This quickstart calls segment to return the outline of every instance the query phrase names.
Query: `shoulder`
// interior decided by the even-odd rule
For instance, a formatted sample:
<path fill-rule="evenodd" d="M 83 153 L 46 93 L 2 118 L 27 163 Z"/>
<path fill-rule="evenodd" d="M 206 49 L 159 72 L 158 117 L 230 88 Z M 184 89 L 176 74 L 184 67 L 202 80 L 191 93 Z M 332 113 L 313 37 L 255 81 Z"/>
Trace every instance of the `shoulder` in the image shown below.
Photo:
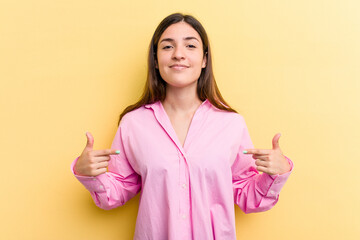
<path fill-rule="evenodd" d="M 245 125 L 245 121 L 244 117 L 240 114 L 236 112 L 224 111 L 226 110 L 219 109 L 212 105 L 211 104 L 210 114 L 212 118 L 215 118 L 220 120 L 227 124 Z"/>
<path fill-rule="evenodd" d="M 141 122 L 147 121 L 151 116 L 151 111 L 143 106 L 140 107 L 125 114 L 122 118 L 120 122 L 120 126 L 127 126 Z"/>

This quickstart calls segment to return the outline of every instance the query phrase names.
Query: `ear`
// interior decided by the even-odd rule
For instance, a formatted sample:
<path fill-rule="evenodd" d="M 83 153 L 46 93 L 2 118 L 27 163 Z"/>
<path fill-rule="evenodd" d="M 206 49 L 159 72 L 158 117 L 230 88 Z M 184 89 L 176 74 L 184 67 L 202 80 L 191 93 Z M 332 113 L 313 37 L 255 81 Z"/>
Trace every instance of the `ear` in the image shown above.
<path fill-rule="evenodd" d="M 204 55 L 204 56 L 202 64 L 202 68 L 205 68 L 207 64 L 207 51 Z"/>

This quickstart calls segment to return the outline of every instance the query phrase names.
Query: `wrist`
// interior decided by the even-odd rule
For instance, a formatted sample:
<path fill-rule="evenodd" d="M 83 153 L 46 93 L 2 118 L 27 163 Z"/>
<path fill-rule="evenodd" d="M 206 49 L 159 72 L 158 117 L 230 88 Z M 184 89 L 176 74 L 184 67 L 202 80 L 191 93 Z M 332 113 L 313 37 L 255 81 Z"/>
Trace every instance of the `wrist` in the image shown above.
<path fill-rule="evenodd" d="M 280 175 L 285 173 L 290 172 L 291 168 L 291 166 L 288 160 L 284 157 L 284 164 L 281 172 L 279 173 Z"/>

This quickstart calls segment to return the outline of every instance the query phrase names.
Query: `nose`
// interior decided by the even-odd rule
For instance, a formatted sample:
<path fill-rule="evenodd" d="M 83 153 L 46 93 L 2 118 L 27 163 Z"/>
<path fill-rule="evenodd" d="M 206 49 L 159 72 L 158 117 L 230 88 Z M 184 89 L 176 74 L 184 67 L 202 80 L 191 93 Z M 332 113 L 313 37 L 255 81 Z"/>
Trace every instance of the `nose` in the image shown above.
<path fill-rule="evenodd" d="M 176 59 L 184 59 L 185 57 L 184 50 L 180 47 L 175 47 L 173 53 L 173 58 Z"/>

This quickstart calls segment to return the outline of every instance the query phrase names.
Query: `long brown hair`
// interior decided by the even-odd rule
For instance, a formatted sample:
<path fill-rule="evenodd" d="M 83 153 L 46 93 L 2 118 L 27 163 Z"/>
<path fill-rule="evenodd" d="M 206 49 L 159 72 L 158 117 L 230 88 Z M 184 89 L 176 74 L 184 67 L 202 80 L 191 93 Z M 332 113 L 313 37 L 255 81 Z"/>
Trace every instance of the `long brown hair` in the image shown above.
<path fill-rule="evenodd" d="M 159 71 L 156 67 L 157 55 L 157 49 L 158 43 L 163 32 L 171 25 L 183 21 L 193 27 L 200 35 L 203 45 L 203 53 L 206 55 L 207 59 L 206 67 L 202 69 L 197 85 L 197 93 L 200 100 L 205 102 L 206 98 L 213 105 L 219 109 L 231 112 L 237 112 L 229 106 L 222 97 L 215 81 L 212 66 L 212 60 L 209 42 L 207 34 L 200 22 L 192 16 L 179 13 L 175 13 L 168 16 L 159 24 L 154 33 L 150 43 L 148 55 L 148 68 L 147 79 L 143 93 L 139 101 L 134 104 L 127 107 L 124 110 L 121 114 L 119 120 L 119 125 L 123 115 L 144 105 L 164 100 L 166 95 L 166 83 L 162 78 Z"/>

